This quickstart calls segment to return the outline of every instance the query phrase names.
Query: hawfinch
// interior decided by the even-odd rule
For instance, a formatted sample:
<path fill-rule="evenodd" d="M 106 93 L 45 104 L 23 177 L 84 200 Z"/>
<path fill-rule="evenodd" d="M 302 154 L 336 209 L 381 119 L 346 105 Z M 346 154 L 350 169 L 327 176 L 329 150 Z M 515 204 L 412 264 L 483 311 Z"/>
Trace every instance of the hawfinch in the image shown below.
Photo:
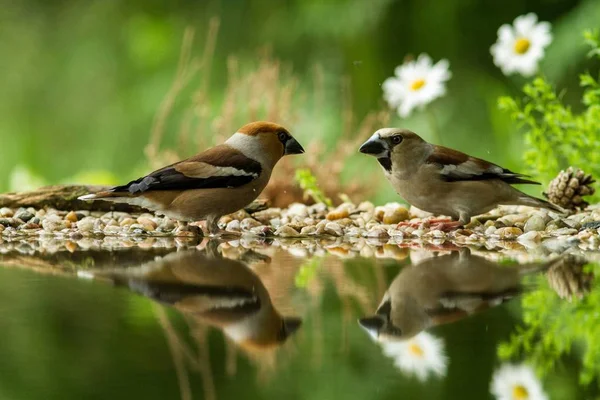
<path fill-rule="evenodd" d="M 112 269 L 87 270 L 80 273 L 80 277 L 106 280 L 163 304 L 171 306 L 184 314 L 191 323 L 192 330 L 208 326 L 217 328 L 244 350 L 264 350 L 282 345 L 301 326 L 302 320 L 296 317 L 283 316 L 276 310 L 264 285 L 256 274 L 242 262 L 221 257 L 209 257 L 198 249 L 174 252 L 136 267 Z"/>
<path fill-rule="evenodd" d="M 528 195 L 514 188 L 511 184 L 540 184 L 528 179 L 526 175 L 516 173 L 492 163 L 468 155 L 452 149 L 428 143 L 416 134 L 406 129 L 386 128 L 377 131 L 360 147 L 359 152 L 376 157 L 383 169 L 386 177 L 399 195 L 412 205 L 422 210 L 436 214 L 450 216 L 455 222 L 440 224 L 435 228 L 446 230 L 467 224 L 472 216 L 485 213 L 499 205 L 522 205 L 549 209 L 560 213 L 565 212 L 560 207 L 543 200 Z"/>
<path fill-rule="evenodd" d="M 209 233 L 214 234 L 218 233 L 218 221 L 221 216 L 237 211 L 255 200 L 268 183 L 275 164 L 285 155 L 304 153 L 304 149 L 290 134 L 284 127 L 270 122 L 253 122 L 242 127 L 223 144 L 216 146 L 185 160 L 164 167 L 125 185 L 115 187 L 107 191 L 81 196 L 79 200 L 102 200 L 127 203 L 139 206 L 178 220 L 191 221 L 206 219 Z"/>
<path fill-rule="evenodd" d="M 359 323 L 372 337 L 381 342 L 407 339 L 430 327 L 454 322 L 497 305 L 522 293 L 523 289 L 521 282 L 525 274 L 543 272 L 558 260 L 554 260 L 544 264 L 527 264 L 510 267 L 471 254 L 467 248 L 463 248 L 458 252 L 436 257 L 430 257 L 420 262 L 403 268 L 389 287 L 374 315 L 359 319 Z"/>

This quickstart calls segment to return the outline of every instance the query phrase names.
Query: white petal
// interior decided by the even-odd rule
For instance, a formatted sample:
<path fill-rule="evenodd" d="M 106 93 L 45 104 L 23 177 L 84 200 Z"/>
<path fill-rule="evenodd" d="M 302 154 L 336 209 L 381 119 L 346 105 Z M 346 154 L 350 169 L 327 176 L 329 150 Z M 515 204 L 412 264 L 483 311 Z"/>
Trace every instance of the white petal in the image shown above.
<path fill-rule="evenodd" d="M 398 114 L 400 117 L 405 118 L 409 116 L 414 108 L 415 108 L 416 104 L 414 104 L 413 100 L 409 99 L 404 99 L 404 100 L 400 105 L 397 110 Z"/>
<path fill-rule="evenodd" d="M 513 41 L 515 36 L 513 31 L 512 26 L 511 26 L 507 24 L 503 24 L 498 30 L 498 38 L 500 42 L 511 42 Z"/>
<path fill-rule="evenodd" d="M 425 54 L 426 53 L 421 53 L 418 57 L 416 61 L 416 66 L 419 70 L 420 72 L 428 70 L 431 66 L 432 64 L 432 60 L 429 55 Z"/>
<path fill-rule="evenodd" d="M 432 68 L 427 79 L 442 82 L 449 80 L 451 76 L 451 72 L 449 70 L 449 63 L 447 59 L 442 59 L 436 63 Z"/>
<path fill-rule="evenodd" d="M 537 23 L 537 15 L 533 13 L 529 13 L 518 17 L 514 20 L 514 24 L 515 32 L 517 37 L 521 36 L 528 37 L 531 31 Z"/>

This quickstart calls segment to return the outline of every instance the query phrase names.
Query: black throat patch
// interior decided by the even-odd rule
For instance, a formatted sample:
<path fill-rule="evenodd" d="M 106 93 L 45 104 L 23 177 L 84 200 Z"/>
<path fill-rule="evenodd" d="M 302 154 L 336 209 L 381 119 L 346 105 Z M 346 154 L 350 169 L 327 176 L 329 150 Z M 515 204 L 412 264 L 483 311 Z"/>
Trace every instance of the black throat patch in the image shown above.
<path fill-rule="evenodd" d="M 386 171 L 391 172 L 392 166 L 391 158 L 389 157 L 383 157 L 381 158 L 377 158 L 377 160 L 380 164 Z"/>

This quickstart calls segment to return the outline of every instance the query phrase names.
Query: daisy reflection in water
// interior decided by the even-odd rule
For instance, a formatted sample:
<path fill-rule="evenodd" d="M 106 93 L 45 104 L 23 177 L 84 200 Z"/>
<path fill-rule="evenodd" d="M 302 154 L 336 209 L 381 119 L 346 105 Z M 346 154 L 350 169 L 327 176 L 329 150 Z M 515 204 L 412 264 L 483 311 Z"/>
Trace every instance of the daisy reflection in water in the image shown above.
<path fill-rule="evenodd" d="M 384 354 L 394 360 L 394 365 L 407 376 L 414 376 L 422 382 L 433 376 L 442 377 L 446 375 L 447 370 L 448 360 L 445 354 L 445 348 L 443 340 L 432 335 L 426 332 L 422 332 L 417 335 L 407 340 L 387 341 L 381 343 Z"/>
<path fill-rule="evenodd" d="M 505 364 L 500 367 L 493 375 L 491 387 L 491 393 L 499 400 L 547 400 L 548 398 L 544 391 L 540 381 L 537 377 L 532 368 L 523 364 L 519 365 Z"/>

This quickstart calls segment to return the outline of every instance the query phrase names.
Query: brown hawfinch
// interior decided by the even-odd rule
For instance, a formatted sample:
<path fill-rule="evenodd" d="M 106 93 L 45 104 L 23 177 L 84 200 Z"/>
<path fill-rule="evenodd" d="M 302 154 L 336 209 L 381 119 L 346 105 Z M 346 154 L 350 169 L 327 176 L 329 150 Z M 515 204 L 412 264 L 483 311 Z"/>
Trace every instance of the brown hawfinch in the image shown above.
<path fill-rule="evenodd" d="M 441 215 L 450 216 L 455 222 L 437 224 L 436 229 L 448 230 L 468 223 L 473 215 L 484 214 L 499 205 L 520 205 L 545 208 L 561 213 L 565 211 L 559 207 L 543 200 L 528 195 L 514 188 L 511 184 L 540 184 L 528 179 L 526 175 L 516 173 L 484 160 L 476 158 L 452 149 L 428 143 L 416 134 L 406 129 L 386 128 L 377 131 L 361 146 L 359 151 L 376 157 L 383 169 L 386 177 L 400 196 L 410 204 L 422 210 Z"/>
<path fill-rule="evenodd" d="M 444 256 L 430 257 L 419 262 L 403 268 L 390 285 L 374 315 L 359 319 L 359 324 L 375 339 L 381 342 L 409 339 L 424 330 L 434 326 L 452 323 L 498 305 L 522 293 L 524 289 L 521 283 L 524 277 L 529 274 L 540 273 L 557 263 L 561 262 L 560 258 L 544 263 L 523 264 L 509 267 L 476 255 L 472 255 L 466 247 Z"/>
<path fill-rule="evenodd" d="M 174 219 L 185 221 L 194 221 L 206 219 L 209 233 L 214 234 L 219 233 L 218 222 L 221 216 L 237 211 L 255 200 L 268 183 L 275 164 L 285 155 L 304 153 L 304 149 L 283 126 L 269 122 L 253 122 L 242 127 L 223 144 L 216 146 L 185 160 L 164 167 L 125 185 L 115 187 L 109 190 L 80 197 L 79 200 L 102 200 L 127 203 L 139 206 Z"/>
<path fill-rule="evenodd" d="M 78 275 L 83 278 L 89 278 L 108 281 L 158 302 L 175 308 L 186 316 L 192 330 L 210 326 L 219 329 L 238 346 L 249 351 L 259 351 L 280 346 L 302 326 L 301 318 L 281 315 L 274 306 L 267 290 L 259 278 L 250 268 L 240 261 L 217 257 L 211 257 L 198 250 L 188 250 L 175 252 L 135 267 L 91 270 L 81 271 Z"/>

